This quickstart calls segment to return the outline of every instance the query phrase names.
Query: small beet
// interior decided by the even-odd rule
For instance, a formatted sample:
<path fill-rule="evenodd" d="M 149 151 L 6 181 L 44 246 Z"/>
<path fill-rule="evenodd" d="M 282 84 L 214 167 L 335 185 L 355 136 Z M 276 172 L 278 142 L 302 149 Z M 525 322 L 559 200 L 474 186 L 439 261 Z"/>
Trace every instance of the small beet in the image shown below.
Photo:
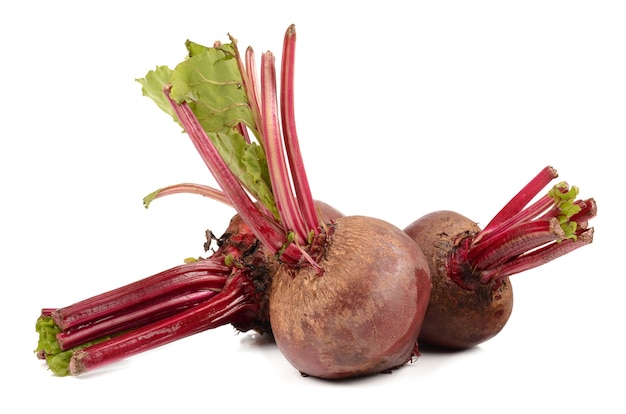
<path fill-rule="evenodd" d="M 490 339 L 501 331 L 509 319 L 513 305 L 513 293 L 509 276 L 537 267 L 592 242 L 594 229 L 588 226 L 588 221 L 597 215 L 595 199 L 577 200 L 578 187 L 570 187 L 564 182 L 555 185 L 548 193 L 529 205 L 530 201 L 551 181 L 558 176 L 557 171 L 548 165 L 508 202 L 483 230 L 475 222 L 457 213 L 450 211 L 439 211 L 425 215 L 405 228 L 405 232 L 420 246 L 429 263 L 433 288 L 418 342 L 443 348 L 460 349 L 472 347 Z"/>
<path fill-rule="evenodd" d="M 474 236 L 480 232 L 480 228 L 471 220 L 457 213 L 450 211 L 437 211 L 427 215 L 409 225 L 405 230 L 422 248 L 432 270 L 432 288 L 430 302 L 420 336 L 420 342 L 437 345 L 448 348 L 467 348 L 486 341 L 500 332 L 507 322 L 511 314 L 513 305 L 513 293 L 509 278 L 502 280 L 498 287 L 494 289 L 493 282 L 486 284 L 477 284 L 475 290 L 465 289 L 448 277 L 446 267 L 459 238 L 465 236 Z M 465 278 L 471 278 L 471 269 L 467 269 Z"/>

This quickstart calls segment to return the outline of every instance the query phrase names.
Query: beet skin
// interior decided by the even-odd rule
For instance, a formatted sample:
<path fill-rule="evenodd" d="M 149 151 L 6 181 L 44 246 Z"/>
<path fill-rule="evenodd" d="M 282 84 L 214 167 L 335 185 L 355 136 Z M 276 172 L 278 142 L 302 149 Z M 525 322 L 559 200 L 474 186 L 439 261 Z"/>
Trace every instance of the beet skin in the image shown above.
<path fill-rule="evenodd" d="M 507 322 L 512 311 L 513 301 L 513 293 L 509 278 L 503 279 L 497 287 L 492 283 L 482 284 L 478 281 L 481 275 L 473 274 L 471 269 L 454 269 L 461 273 L 456 275 L 457 282 L 450 277 L 449 259 L 462 239 L 478 234 L 480 230 L 476 223 L 457 213 L 450 211 L 438 211 L 426 215 L 410 224 L 404 231 L 419 244 L 428 261 L 431 273 L 432 285 L 431 295 L 419 339 L 419 343 L 452 349 L 462 349 L 471 347 L 486 341 L 500 332 Z"/>
<path fill-rule="evenodd" d="M 295 272 L 285 268 L 277 272 L 273 278 L 270 297 L 270 321 L 277 345 L 289 362 L 303 374 L 328 379 L 334 379 L 361 376 L 392 370 L 405 364 L 417 353 L 417 339 L 426 309 L 431 287 L 428 265 L 424 256 L 416 244 L 401 230 L 382 220 L 353 216 L 338 218 L 335 223 L 331 242 L 326 246 L 325 257 L 318 263 L 325 273 L 319 274 L 313 266 L 306 266 Z"/>

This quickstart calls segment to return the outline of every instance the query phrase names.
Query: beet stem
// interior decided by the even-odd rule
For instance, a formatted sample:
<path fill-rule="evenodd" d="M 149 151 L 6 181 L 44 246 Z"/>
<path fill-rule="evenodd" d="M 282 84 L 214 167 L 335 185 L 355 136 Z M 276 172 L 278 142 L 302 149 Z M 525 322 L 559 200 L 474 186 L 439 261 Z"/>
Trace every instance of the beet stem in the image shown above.
<path fill-rule="evenodd" d="M 499 282 L 513 274 L 536 267 L 592 242 L 594 229 L 587 229 L 587 221 L 596 216 L 597 208 L 594 200 L 573 200 L 578 194 L 578 188 L 569 186 L 564 182 L 555 185 L 548 193 L 529 206 L 526 205 L 557 175 L 553 167 L 546 167 L 514 197 L 507 204 L 485 228 L 477 234 L 457 241 L 458 246 L 449 260 L 448 271 L 449 277 L 465 289 L 475 290 L 477 279 L 483 284 L 494 282 L 494 287 L 499 286 Z M 466 277 L 468 271 L 477 277 Z"/>
<path fill-rule="evenodd" d="M 499 236 L 497 240 L 498 246 L 494 249 L 492 243 L 484 243 L 476 245 L 469 249 L 468 256 L 468 260 L 474 263 L 480 263 L 481 268 L 487 268 L 499 266 L 511 258 L 541 246 L 548 242 L 565 239 L 565 233 L 560 226 L 557 219 L 553 218 L 551 219 L 541 220 L 522 223 L 503 232 L 499 232 Z"/>
<path fill-rule="evenodd" d="M 261 98 L 263 118 L 263 135 L 265 139 L 267 161 L 270 174 L 272 189 L 283 227 L 286 231 L 295 233 L 297 243 L 306 243 L 308 236 L 308 230 L 305 225 L 293 191 L 283 143 L 283 136 L 281 132 L 277 99 L 275 60 L 274 55 L 270 52 L 266 52 L 262 55 L 261 68 L 261 79 L 262 91 Z"/>
<path fill-rule="evenodd" d="M 481 282 L 486 284 L 490 280 L 498 281 L 514 274 L 520 273 L 540 266 L 553 260 L 563 256 L 581 247 L 592 243 L 594 229 L 592 228 L 580 234 L 577 240 L 568 239 L 561 241 L 556 241 L 522 255 L 498 268 L 485 270 L 481 276 Z"/>
<path fill-rule="evenodd" d="M 262 120 L 259 106 L 260 100 L 258 86 L 258 80 L 256 71 L 255 54 L 252 47 L 247 47 L 245 55 L 245 67 L 242 73 L 246 75 L 243 76 L 244 83 L 249 101 L 249 106 L 250 106 L 255 124 L 259 129 L 262 124 Z M 259 143 L 265 152 L 265 143 L 262 134 L 258 134 L 257 138 Z M 236 50 L 238 62 L 241 62 L 238 53 L 237 47 Z M 242 67 L 240 63 L 240 68 Z"/>
<path fill-rule="evenodd" d="M 552 166 L 547 166 L 520 191 L 497 213 L 488 225 L 483 229 L 483 233 L 486 234 L 490 232 L 493 228 L 497 228 L 504 222 L 519 212 L 544 188 L 554 179 L 558 177 L 557 171 Z"/>
<path fill-rule="evenodd" d="M 143 202 L 145 208 L 148 208 L 152 201 L 158 198 L 161 198 L 169 195 L 185 193 L 192 194 L 196 194 L 204 196 L 220 202 L 228 206 L 233 207 L 229 197 L 222 191 L 206 185 L 190 183 L 179 183 L 181 184 L 170 185 L 159 189 L 144 197 Z"/>
<path fill-rule="evenodd" d="M 260 100 L 259 95 L 254 52 L 252 47 L 247 47 L 245 54 L 245 61 L 242 59 L 237 46 L 237 40 L 229 34 L 229 38 L 233 46 L 235 56 L 239 71 L 241 75 L 244 90 L 245 90 L 249 108 L 250 108 L 254 123 L 257 129 L 262 125 L 262 120 L 259 105 Z M 240 124 L 240 131 L 246 139 L 246 142 L 251 143 L 246 125 Z M 256 132 L 255 136 L 263 150 L 265 145 L 262 134 Z"/>
<path fill-rule="evenodd" d="M 223 256 L 220 255 L 177 266 L 154 275 L 110 291 L 86 299 L 69 306 L 55 310 L 52 314 L 54 321 L 63 331 L 109 317 L 153 301 L 157 298 L 172 296 L 181 290 L 196 285 L 200 288 L 216 290 L 223 286 L 225 276 L 230 273 L 231 269 L 223 264 Z"/>
<path fill-rule="evenodd" d="M 268 217 L 262 214 L 252 201 L 239 182 L 233 175 L 205 131 L 203 129 L 187 102 L 177 103 L 170 97 L 171 85 L 165 87 L 164 92 L 179 120 L 202 158 L 216 180 L 225 193 L 229 196 L 234 207 L 242 218 L 255 234 L 259 240 L 271 250 L 278 253 L 286 241 L 277 224 Z"/>
<path fill-rule="evenodd" d="M 547 218 L 554 216 L 555 211 L 549 211 L 544 214 L 548 208 L 554 205 L 554 199 L 546 194 L 530 206 L 520 211 L 509 218 L 496 227 L 492 227 L 490 230 L 486 230 L 481 231 L 479 236 L 474 239 L 473 244 L 487 244 L 489 239 L 499 237 L 505 232 L 509 230 L 514 226 L 537 218 L 542 214 Z"/>
<path fill-rule="evenodd" d="M 99 367 L 175 341 L 191 335 L 236 321 L 242 311 L 247 311 L 251 300 L 251 294 L 255 292 L 248 280 L 242 273 L 238 273 L 222 291 L 206 302 L 163 319 L 91 346 L 79 350 L 74 353 L 69 364 L 69 374 L 74 375 L 79 375 Z"/>
<path fill-rule="evenodd" d="M 297 198 L 304 222 L 305 227 L 318 234 L 320 225 L 305 169 L 298 138 L 295 121 L 294 98 L 294 77 L 296 36 L 295 25 L 291 24 L 287 30 L 284 40 L 281 73 L 281 103 L 282 123 L 286 149 Z"/>
<path fill-rule="evenodd" d="M 158 320 L 172 315 L 181 311 L 205 302 L 218 293 L 213 290 L 200 290 L 202 291 L 189 292 L 170 298 L 159 298 L 155 302 L 127 312 L 75 329 L 61 332 L 57 336 L 57 340 L 60 346 L 61 350 L 66 350 L 97 339 L 105 336 L 109 336 L 144 325 L 148 322 Z M 223 278 L 225 283 L 226 278 Z"/>

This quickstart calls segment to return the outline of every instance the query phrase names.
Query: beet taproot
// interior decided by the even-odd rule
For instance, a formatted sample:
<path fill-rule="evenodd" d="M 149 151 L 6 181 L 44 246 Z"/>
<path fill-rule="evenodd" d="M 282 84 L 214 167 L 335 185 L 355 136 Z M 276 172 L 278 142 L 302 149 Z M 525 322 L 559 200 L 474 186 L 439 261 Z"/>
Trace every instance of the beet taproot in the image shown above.
<path fill-rule="evenodd" d="M 359 216 L 349 216 L 337 219 L 332 227 L 332 234 L 323 257 L 318 263 L 323 271 L 321 275 L 311 266 L 296 270 L 285 267 L 280 268 L 273 277 L 269 301 L 271 326 L 278 347 L 290 363 L 303 374 L 317 377 L 334 379 L 359 376 L 391 370 L 407 363 L 417 352 L 416 343 L 428 302 L 431 286 L 428 264 L 417 244 L 398 228 L 382 220 Z"/>
<path fill-rule="evenodd" d="M 475 236 L 481 231 L 478 225 L 473 221 L 457 213 L 450 211 L 438 211 L 426 215 L 410 224 L 405 230 L 417 243 L 421 247 L 431 269 L 432 289 L 428 308 L 420 335 L 420 342 L 451 348 L 467 348 L 481 343 L 491 338 L 500 332 L 507 322 L 511 314 L 513 306 L 513 292 L 509 278 L 502 280 L 498 287 L 494 289 L 493 282 L 489 284 L 476 284 L 475 291 L 464 288 L 447 276 L 448 259 L 453 253 L 459 238 Z M 471 279 L 471 270 L 467 268 L 463 277 Z"/>

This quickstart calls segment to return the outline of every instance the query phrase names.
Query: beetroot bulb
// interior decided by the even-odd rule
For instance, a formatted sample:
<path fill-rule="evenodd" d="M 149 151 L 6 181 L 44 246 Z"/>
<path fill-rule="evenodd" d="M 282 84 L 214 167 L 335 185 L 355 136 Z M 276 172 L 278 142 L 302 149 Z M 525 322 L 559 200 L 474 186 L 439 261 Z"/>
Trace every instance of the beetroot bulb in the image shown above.
<path fill-rule="evenodd" d="M 211 48 L 187 41 L 188 57 L 173 69 L 161 65 L 141 79 L 142 91 L 185 130 L 220 189 L 188 182 L 164 187 L 144 198 L 146 207 L 156 198 L 179 193 L 196 193 L 230 205 L 236 213 L 224 235 L 217 240 L 210 232 L 206 249 L 215 241 L 218 247 L 206 258 L 197 259 L 142 280 L 60 309 L 44 309 L 37 325 L 40 338 L 37 354 L 59 375 L 77 375 L 199 332 L 229 324 L 241 331 L 252 329 L 273 335 L 281 352 L 301 374 L 331 379 L 361 376 L 397 369 L 418 355 L 417 343 L 431 288 L 429 267 L 418 245 L 403 231 L 382 220 L 365 217 L 346 217 L 328 204 L 313 199 L 300 152 L 293 111 L 293 90 L 295 27 L 290 25 L 285 35 L 281 73 L 280 110 L 273 53 L 263 52 L 258 82 L 252 47 L 241 57 L 234 37 L 227 45 L 217 41 Z"/>
<path fill-rule="evenodd" d="M 366 217 L 349 216 L 336 220 L 332 237 L 325 249 L 324 258 L 318 262 L 323 275 L 313 265 L 296 270 L 282 266 L 273 277 L 269 300 L 270 320 L 275 339 L 283 354 L 303 374 L 328 378 L 342 378 L 386 371 L 404 365 L 411 357 L 418 354 L 416 340 L 422 321 L 430 288 L 430 280 L 425 259 L 422 253 L 406 235 L 386 222 Z"/>
<path fill-rule="evenodd" d="M 406 232 L 418 243 L 428 260 L 433 284 L 430 300 L 419 339 L 419 343 L 449 349 L 463 349 L 477 345 L 497 335 L 503 328 L 511 315 L 513 304 L 513 292 L 509 276 L 534 268 L 591 243 L 593 239 L 593 228 L 588 227 L 588 221 L 596 215 L 596 204 L 593 199 L 577 200 L 578 189 L 561 182 L 531 205 L 526 206 L 542 189 L 558 176 L 553 167 L 546 167 L 496 215 L 482 231 L 474 221 L 453 211 L 438 211 L 425 215 L 405 228 Z"/>

